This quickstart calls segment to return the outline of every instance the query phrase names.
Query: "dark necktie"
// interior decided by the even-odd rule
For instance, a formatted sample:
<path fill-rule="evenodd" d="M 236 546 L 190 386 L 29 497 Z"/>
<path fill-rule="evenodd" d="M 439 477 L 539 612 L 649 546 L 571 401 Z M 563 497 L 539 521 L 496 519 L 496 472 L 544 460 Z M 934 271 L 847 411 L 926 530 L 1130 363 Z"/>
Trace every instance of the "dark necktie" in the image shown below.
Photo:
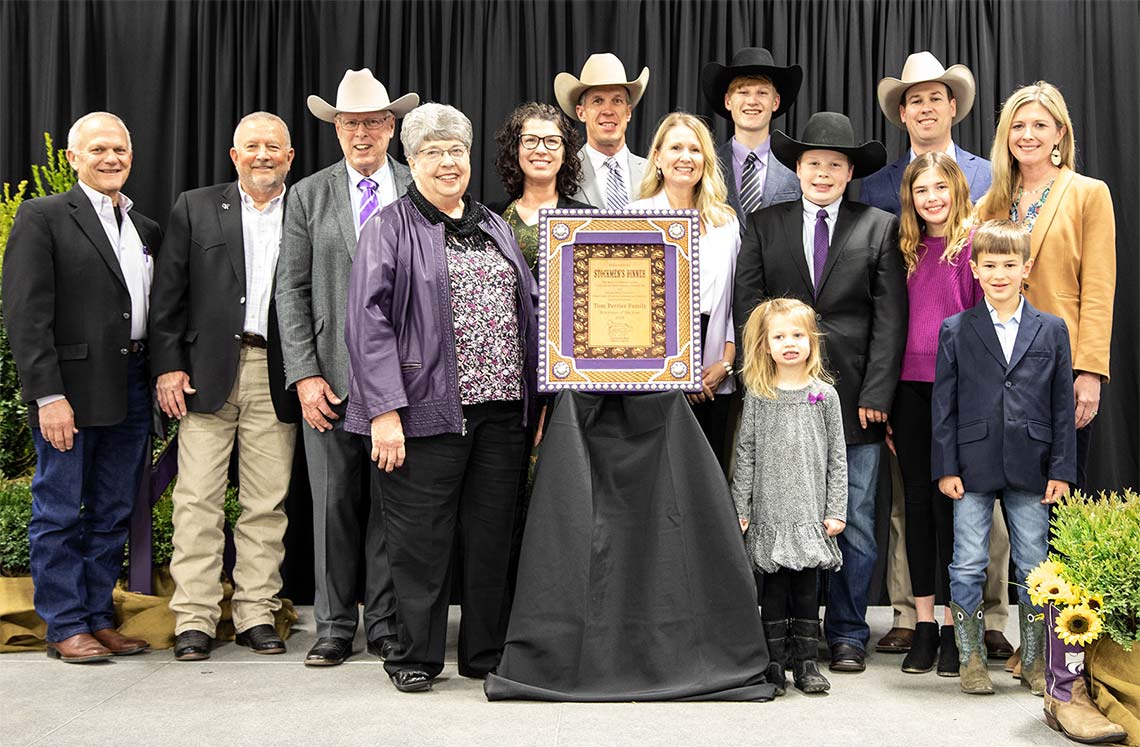
<path fill-rule="evenodd" d="M 121 231 L 121 229 L 123 218 L 121 209 L 119 205 L 114 205 L 113 208 L 117 226 Z"/>
<path fill-rule="evenodd" d="M 814 238 L 814 251 L 813 262 L 815 291 L 817 296 L 823 277 L 823 272 L 827 257 L 829 246 L 829 234 L 826 220 L 828 215 L 826 209 L 820 209 L 817 213 Z"/>
<path fill-rule="evenodd" d="M 741 178 L 741 205 L 745 216 L 760 208 L 762 197 L 760 185 L 760 163 L 756 154 L 750 152 L 743 164 Z"/>

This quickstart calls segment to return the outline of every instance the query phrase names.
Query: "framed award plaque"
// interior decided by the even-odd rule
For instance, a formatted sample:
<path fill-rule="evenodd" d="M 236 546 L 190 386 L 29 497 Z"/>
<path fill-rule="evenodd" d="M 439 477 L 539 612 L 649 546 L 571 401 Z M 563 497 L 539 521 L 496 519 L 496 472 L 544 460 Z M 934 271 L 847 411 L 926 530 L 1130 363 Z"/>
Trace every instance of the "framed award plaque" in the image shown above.
<path fill-rule="evenodd" d="M 696 210 L 647 210 L 614 212 L 568 209 L 540 211 L 538 261 L 540 294 L 539 307 L 539 391 L 552 392 L 568 389 L 593 392 L 639 392 L 675 389 L 699 392 L 701 375 L 699 273 L 698 256 L 699 222 Z"/>

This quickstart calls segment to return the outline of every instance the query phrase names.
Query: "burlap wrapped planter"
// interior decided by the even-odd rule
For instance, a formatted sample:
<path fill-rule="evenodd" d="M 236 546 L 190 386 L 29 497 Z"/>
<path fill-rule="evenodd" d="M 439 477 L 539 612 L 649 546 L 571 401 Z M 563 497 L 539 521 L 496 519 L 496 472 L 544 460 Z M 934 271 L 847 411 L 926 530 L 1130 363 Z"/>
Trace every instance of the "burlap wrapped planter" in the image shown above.
<path fill-rule="evenodd" d="M 1140 746 L 1140 641 L 1134 643 L 1130 652 L 1125 650 L 1108 636 L 1102 636 L 1099 640 L 1086 647 L 1086 671 L 1091 682 L 1091 694 L 1097 706 L 1107 718 L 1123 727 L 1127 733 L 1126 744 Z"/>

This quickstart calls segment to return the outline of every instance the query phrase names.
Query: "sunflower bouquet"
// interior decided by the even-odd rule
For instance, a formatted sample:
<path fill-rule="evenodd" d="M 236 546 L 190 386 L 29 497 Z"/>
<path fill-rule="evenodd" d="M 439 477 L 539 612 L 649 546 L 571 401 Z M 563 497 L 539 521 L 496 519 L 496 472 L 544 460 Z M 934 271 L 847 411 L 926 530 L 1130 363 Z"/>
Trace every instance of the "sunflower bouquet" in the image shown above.
<path fill-rule="evenodd" d="M 1095 498 L 1076 493 L 1058 500 L 1052 521 L 1054 554 L 1030 573 L 1026 581 L 1032 602 L 1037 605 L 1053 604 L 1059 610 L 1053 632 L 1068 644 L 1085 646 L 1106 633 L 1127 652 L 1140 640 L 1140 495 L 1127 489 L 1122 496 L 1115 492 Z"/>

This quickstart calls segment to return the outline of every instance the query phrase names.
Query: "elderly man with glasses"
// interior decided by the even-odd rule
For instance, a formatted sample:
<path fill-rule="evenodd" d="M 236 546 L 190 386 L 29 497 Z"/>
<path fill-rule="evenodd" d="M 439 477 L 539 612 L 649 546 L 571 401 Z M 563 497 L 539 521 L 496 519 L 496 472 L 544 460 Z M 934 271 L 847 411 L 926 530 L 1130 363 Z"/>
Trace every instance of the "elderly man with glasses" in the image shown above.
<path fill-rule="evenodd" d="M 314 555 L 316 584 L 314 606 L 318 639 L 304 660 L 308 666 L 336 666 L 350 656 L 357 626 L 359 589 L 363 588 L 364 618 L 369 651 L 385 659 L 396 642 L 396 603 L 387 556 L 375 469 L 369 466 L 370 441 L 343 430 L 348 388 L 348 356 L 343 336 L 349 272 L 361 229 L 381 208 L 402 196 L 411 180 L 409 169 L 386 155 L 397 119 L 419 104 L 419 96 L 413 92 L 390 101 L 386 88 L 368 69 L 347 71 L 339 85 L 335 107 L 314 94 L 307 101 L 315 117 L 334 124 L 344 159 L 300 181 L 289 193 L 277 277 L 276 298 L 287 386 L 297 390 L 305 423 L 302 432 L 313 500 Z M 362 494 L 365 478 L 370 486 L 369 495 Z"/>

